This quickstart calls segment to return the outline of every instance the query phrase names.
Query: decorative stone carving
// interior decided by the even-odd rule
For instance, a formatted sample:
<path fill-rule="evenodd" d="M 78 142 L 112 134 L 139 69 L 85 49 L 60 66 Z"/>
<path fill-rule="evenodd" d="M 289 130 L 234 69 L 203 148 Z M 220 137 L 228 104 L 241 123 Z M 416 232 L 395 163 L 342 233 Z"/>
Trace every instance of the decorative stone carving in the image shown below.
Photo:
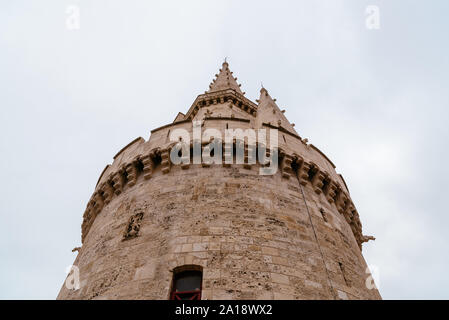
<path fill-rule="evenodd" d="M 373 241 L 377 239 L 373 236 L 369 236 L 363 235 L 361 241 L 363 243 L 367 242 L 371 240 L 373 240 Z"/>
<path fill-rule="evenodd" d="M 344 192 L 341 187 L 339 187 L 337 193 L 335 201 L 336 202 L 337 210 L 342 214 L 344 214 L 347 204 L 348 198 Z"/>
<path fill-rule="evenodd" d="M 140 229 L 142 218 L 143 220 L 143 212 L 138 212 L 130 217 L 125 231 L 123 236 L 123 240 L 128 240 L 137 237 Z"/>

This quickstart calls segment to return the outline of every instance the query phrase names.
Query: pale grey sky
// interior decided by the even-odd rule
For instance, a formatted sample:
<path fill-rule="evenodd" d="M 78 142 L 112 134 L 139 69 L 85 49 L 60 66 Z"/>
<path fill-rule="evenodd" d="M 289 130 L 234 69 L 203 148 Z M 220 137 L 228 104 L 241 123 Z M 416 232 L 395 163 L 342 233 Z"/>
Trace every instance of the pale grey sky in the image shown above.
<path fill-rule="evenodd" d="M 35 1 L 14 0 L 0 3 L 0 153 L 1 177 L 0 195 L 0 299 L 54 299 L 65 278 L 65 268 L 76 258 L 71 249 L 80 245 L 80 227 L 83 212 L 101 172 L 117 151 L 139 135 L 148 140 L 150 130 L 171 122 L 179 111 L 185 112 L 198 94 L 204 92 L 226 56 L 249 99 L 257 99 L 261 82 L 277 100 L 301 136 L 306 137 L 332 160 L 345 178 L 361 217 L 365 234 L 376 236 L 377 240 L 364 245 L 364 255 L 368 263 L 379 268 L 381 295 L 387 299 L 449 299 L 449 241 L 447 235 L 449 217 L 447 207 L 448 179 L 449 62 L 448 23 L 449 1 L 380 0 L 240 1 L 49 0 Z M 368 30 L 365 25 L 367 5 L 377 5 L 380 10 L 380 30 Z M 80 8 L 80 30 L 68 30 L 66 8 L 74 4 Z"/>

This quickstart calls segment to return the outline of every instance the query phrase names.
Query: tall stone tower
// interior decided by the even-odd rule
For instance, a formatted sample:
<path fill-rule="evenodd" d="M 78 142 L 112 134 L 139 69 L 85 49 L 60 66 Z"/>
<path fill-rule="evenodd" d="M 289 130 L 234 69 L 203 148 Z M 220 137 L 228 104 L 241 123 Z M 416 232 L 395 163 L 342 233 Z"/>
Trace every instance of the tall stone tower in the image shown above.
<path fill-rule="evenodd" d="M 257 104 L 247 99 L 229 68 L 225 61 L 208 90 L 197 97 L 186 114 L 179 113 L 173 122 L 153 130 L 148 141 L 138 137 L 114 155 L 114 161 L 103 170 L 84 214 L 82 226 L 82 246 L 74 263 L 79 270 L 80 288 L 72 291 L 64 284 L 57 299 L 381 299 L 378 290 L 367 285 L 370 275 L 361 252 L 362 243 L 372 238 L 363 235 L 359 216 L 342 176 L 336 172 L 334 164 L 316 147 L 300 137 L 266 89 L 262 88 Z M 221 164 L 202 162 L 185 161 L 176 165 L 170 156 L 175 144 L 170 137 L 178 128 L 193 134 L 195 122 L 199 124 L 201 130 L 216 129 L 220 132 L 232 129 L 256 129 L 276 130 L 278 135 L 278 170 L 273 175 L 261 175 L 259 169 L 265 164 L 248 162 L 249 149 L 245 146 L 244 163 Z M 231 147 L 223 145 L 223 156 L 231 154 L 237 143 L 234 139 Z M 201 136 L 200 150 L 208 147 L 210 140 Z M 194 150 L 195 140 L 194 136 L 189 142 Z"/>

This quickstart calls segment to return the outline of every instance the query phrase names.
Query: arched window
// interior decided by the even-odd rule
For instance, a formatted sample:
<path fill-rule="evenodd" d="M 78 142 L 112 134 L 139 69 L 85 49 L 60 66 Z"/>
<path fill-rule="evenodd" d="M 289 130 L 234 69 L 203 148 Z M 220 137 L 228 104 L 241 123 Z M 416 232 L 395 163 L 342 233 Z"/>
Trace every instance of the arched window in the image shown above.
<path fill-rule="evenodd" d="M 202 272 L 201 267 L 193 266 L 182 266 L 184 267 L 179 267 L 174 270 L 171 296 L 170 297 L 171 300 L 201 300 L 202 276 Z"/>

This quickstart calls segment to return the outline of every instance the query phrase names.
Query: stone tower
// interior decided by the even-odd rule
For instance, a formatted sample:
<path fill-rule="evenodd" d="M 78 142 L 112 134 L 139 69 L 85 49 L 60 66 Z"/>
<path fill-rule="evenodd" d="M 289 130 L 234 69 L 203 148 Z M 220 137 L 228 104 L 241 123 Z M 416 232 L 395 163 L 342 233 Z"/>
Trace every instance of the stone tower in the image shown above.
<path fill-rule="evenodd" d="M 79 270 L 80 289 L 70 291 L 64 283 L 57 299 L 158 299 L 183 298 L 184 291 L 193 298 L 210 299 L 381 299 L 378 290 L 367 285 L 370 275 L 361 252 L 362 243 L 372 238 L 363 235 L 359 216 L 342 176 L 336 172 L 334 164 L 316 147 L 300 137 L 266 89 L 262 88 L 257 104 L 247 99 L 225 61 L 206 92 L 198 96 L 186 114 L 179 113 L 173 122 L 153 130 L 148 141 L 140 137 L 131 142 L 114 156 L 114 161 L 103 170 L 84 214 L 82 225 L 82 244 L 74 264 Z M 194 122 L 200 124 L 202 132 L 210 128 L 223 132 L 227 129 L 256 129 L 277 130 L 278 171 L 271 175 L 261 175 L 259 169 L 265 164 L 248 162 L 249 149 L 245 145 L 244 164 L 222 164 L 186 161 L 176 165 L 170 156 L 176 143 L 170 137 L 177 128 L 193 134 Z M 230 148 L 223 144 L 223 156 L 235 151 L 237 142 L 234 138 Z M 204 150 L 211 141 L 203 136 L 199 145 Z M 190 281 L 197 282 L 191 292 L 188 288 Z M 190 141 L 191 150 L 195 146 L 194 137 Z"/>

